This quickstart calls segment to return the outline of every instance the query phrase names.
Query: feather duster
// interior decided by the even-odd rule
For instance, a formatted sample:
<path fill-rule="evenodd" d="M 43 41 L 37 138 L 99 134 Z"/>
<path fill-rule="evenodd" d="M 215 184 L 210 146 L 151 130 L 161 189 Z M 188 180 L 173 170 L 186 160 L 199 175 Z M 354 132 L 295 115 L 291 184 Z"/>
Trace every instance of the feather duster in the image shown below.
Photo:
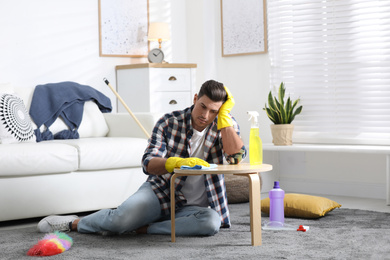
<path fill-rule="evenodd" d="M 66 234 L 61 232 L 55 231 L 57 232 L 47 234 L 35 245 L 28 250 L 27 255 L 32 256 L 50 256 L 62 253 L 67 250 L 72 246 L 73 242 L 72 238 Z"/>

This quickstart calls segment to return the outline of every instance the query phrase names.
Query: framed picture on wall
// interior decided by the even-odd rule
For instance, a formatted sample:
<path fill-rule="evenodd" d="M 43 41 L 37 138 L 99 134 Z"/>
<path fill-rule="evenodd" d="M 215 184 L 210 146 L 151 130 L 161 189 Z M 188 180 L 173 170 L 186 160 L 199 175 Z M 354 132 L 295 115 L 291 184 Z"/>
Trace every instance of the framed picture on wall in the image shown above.
<path fill-rule="evenodd" d="M 244 55 L 266 53 L 267 51 L 266 6 L 265 0 L 221 0 L 221 15 L 222 49 L 222 56 L 226 57 L 227 56 Z"/>
<path fill-rule="evenodd" d="M 99 18 L 99 52 L 100 56 L 117 57 L 147 57 L 149 49 L 149 44 L 147 39 L 148 23 L 148 0 L 98 0 Z"/>

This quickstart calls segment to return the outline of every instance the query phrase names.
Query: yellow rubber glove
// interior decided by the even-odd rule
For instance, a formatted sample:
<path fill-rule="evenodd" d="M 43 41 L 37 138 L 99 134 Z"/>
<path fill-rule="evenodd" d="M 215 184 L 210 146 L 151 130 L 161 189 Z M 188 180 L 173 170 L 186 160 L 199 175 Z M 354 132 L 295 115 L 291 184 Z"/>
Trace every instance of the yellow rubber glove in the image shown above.
<path fill-rule="evenodd" d="M 217 126 L 218 130 L 231 126 L 233 126 L 233 122 L 229 114 L 234 106 L 235 104 L 234 98 L 228 88 L 226 86 L 224 87 L 227 93 L 227 99 L 220 108 L 219 110 L 218 117 Z"/>
<path fill-rule="evenodd" d="M 207 162 L 201 159 L 194 157 L 186 158 L 172 157 L 171 157 L 166 160 L 165 167 L 168 172 L 173 172 L 174 170 L 174 168 L 179 168 L 182 166 L 188 166 L 192 167 L 196 165 L 200 165 L 208 167 L 211 166 Z"/>

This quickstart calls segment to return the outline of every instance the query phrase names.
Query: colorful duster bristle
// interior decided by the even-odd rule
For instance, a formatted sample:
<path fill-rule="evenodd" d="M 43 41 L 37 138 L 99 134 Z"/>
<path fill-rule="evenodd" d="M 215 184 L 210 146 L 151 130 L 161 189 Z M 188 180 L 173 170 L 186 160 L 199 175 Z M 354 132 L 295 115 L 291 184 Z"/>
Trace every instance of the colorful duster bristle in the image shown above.
<path fill-rule="evenodd" d="M 72 246 L 73 242 L 72 238 L 66 234 L 61 232 L 56 231 L 56 232 L 45 235 L 42 240 L 41 240 L 35 245 L 31 248 L 29 250 L 26 255 L 33 256 L 50 256 L 54 255 L 59 254 L 67 250 Z"/>

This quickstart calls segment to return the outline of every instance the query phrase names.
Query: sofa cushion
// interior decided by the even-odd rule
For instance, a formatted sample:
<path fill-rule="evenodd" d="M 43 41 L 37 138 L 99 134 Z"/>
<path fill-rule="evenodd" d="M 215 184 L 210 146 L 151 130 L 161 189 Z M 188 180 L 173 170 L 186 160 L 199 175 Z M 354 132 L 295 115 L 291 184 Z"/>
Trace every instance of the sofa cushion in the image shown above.
<path fill-rule="evenodd" d="M 140 167 L 143 154 L 147 144 L 147 140 L 141 138 L 119 137 L 98 137 L 94 138 L 87 138 L 63 140 L 54 140 L 52 141 L 71 145 L 77 148 L 79 152 L 79 170 L 99 170 L 119 168 L 130 167 Z"/>
<path fill-rule="evenodd" d="M 80 138 L 95 137 L 102 137 L 106 136 L 109 131 L 107 124 L 103 115 L 98 106 L 95 102 L 91 101 L 87 101 L 84 105 L 83 116 L 81 123 L 78 130 Z"/>
<path fill-rule="evenodd" d="M 45 142 L 39 143 L 28 143 L 6 144 L 0 144 L 0 176 L 15 176 L 38 175 L 69 172 L 74 171 L 78 169 L 78 156 L 77 149 L 72 146 L 59 143 Z"/>

